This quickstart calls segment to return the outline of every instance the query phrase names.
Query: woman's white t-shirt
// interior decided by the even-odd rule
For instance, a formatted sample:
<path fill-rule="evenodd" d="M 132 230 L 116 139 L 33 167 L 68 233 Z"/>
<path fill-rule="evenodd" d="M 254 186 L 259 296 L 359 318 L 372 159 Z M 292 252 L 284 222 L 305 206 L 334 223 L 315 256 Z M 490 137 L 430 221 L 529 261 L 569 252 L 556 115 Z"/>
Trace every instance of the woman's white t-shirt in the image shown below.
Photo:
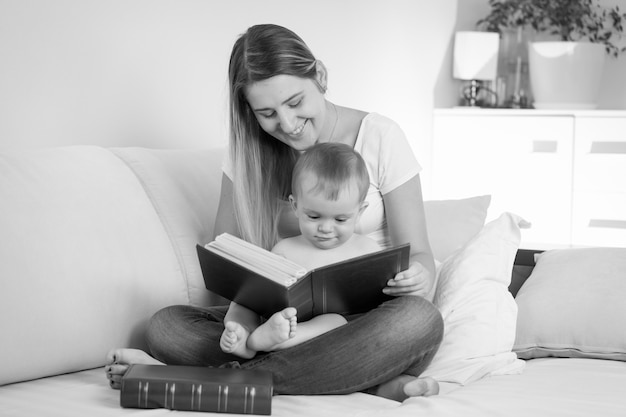
<path fill-rule="evenodd" d="M 420 172 L 422 168 L 417 161 L 404 133 L 397 123 L 386 117 L 376 113 L 369 113 L 363 118 L 355 144 L 354 149 L 361 154 L 366 164 L 370 180 L 370 185 L 366 199 L 369 205 L 363 213 L 355 232 L 366 235 L 376 241 L 383 248 L 391 246 L 390 240 L 386 223 L 383 196 L 402 185 Z M 229 157 L 224 160 L 223 171 L 231 180 L 233 173 Z"/>
<path fill-rule="evenodd" d="M 366 164 L 370 178 L 370 185 L 366 199 L 369 204 L 360 219 L 356 232 L 366 235 L 378 242 L 383 247 L 389 247 L 391 244 L 386 223 L 383 196 L 402 185 L 420 172 L 422 168 L 417 161 L 405 135 L 397 123 L 390 119 L 376 113 L 369 113 L 362 121 L 355 145 L 355 150 L 360 153 Z"/>

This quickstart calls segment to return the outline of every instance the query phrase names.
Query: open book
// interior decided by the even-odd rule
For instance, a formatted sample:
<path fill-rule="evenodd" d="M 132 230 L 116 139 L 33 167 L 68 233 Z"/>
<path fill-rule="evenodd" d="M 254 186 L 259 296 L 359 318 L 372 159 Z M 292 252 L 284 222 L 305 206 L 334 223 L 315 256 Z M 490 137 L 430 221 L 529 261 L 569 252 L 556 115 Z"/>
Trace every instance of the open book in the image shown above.
<path fill-rule="evenodd" d="M 388 280 L 408 267 L 409 245 L 407 244 L 354 258 L 329 265 L 308 270 L 280 256 L 228 234 L 223 234 L 205 246 L 197 245 L 197 250 L 206 288 L 226 298 L 244 306 L 267 318 L 290 305 L 298 310 L 298 320 L 303 321 L 324 313 L 352 314 L 365 312 L 376 307 L 382 302 L 391 298 L 382 292 Z"/>

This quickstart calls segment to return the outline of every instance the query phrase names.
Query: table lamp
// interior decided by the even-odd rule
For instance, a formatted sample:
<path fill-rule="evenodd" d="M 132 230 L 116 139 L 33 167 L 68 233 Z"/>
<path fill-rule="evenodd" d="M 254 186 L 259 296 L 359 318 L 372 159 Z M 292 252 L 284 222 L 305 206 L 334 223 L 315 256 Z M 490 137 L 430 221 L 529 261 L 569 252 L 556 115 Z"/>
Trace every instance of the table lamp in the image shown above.
<path fill-rule="evenodd" d="M 479 94 L 484 91 L 495 96 L 495 92 L 486 87 L 483 81 L 491 81 L 496 79 L 499 44 L 499 34 L 494 32 L 461 31 L 456 33 L 455 37 L 453 57 L 453 75 L 455 79 L 469 81 L 469 85 L 463 88 L 463 96 L 466 106 L 479 106 Z"/>

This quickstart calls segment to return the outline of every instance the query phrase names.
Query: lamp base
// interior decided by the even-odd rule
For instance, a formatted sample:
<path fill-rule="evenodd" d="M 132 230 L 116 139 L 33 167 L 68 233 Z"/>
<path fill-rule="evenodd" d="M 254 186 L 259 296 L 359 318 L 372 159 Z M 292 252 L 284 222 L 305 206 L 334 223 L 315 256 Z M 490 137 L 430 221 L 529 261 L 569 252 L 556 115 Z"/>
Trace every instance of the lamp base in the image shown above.
<path fill-rule="evenodd" d="M 494 107 L 497 103 L 497 95 L 492 89 L 488 88 L 484 82 L 479 80 L 470 80 L 469 84 L 462 87 L 461 96 L 462 97 L 461 104 L 462 106 L 477 107 Z"/>

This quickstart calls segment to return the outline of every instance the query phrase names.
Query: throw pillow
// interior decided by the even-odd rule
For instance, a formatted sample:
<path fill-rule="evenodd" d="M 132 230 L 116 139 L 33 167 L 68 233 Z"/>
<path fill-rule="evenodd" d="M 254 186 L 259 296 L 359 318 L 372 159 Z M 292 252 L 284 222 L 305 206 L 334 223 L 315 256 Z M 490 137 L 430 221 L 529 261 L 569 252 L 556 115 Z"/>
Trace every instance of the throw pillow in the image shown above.
<path fill-rule="evenodd" d="M 425 201 L 424 205 L 426 221 L 432 251 L 435 259 L 440 262 L 444 261 L 450 255 L 459 249 L 478 233 L 484 225 L 491 199 L 490 194 L 463 199 L 453 200 L 437 200 Z"/>
<path fill-rule="evenodd" d="M 520 358 L 528 359 L 543 357 L 569 357 L 626 360 L 626 329 L 622 321 L 626 314 L 626 248 L 578 248 L 546 251 L 538 256 L 536 265 L 531 275 L 519 291 L 516 299 L 519 311 L 518 325 L 514 350 Z"/>
<path fill-rule="evenodd" d="M 481 231 L 461 249 L 444 261 L 440 268 L 434 302 L 443 316 L 445 329 L 442 343 L 432 362 L 423 375 L 432 377 L 440 382 L 464 385 L 490 374 L 519 372 L 523 364 L 511 350 L 514 341 L 517 309 L 514 299 L 508 290 L 513 264 L 521 236 L 520 227 L 528 227 L 528 223 L 515 214 L 505 213 L 483 227 Z"/>

